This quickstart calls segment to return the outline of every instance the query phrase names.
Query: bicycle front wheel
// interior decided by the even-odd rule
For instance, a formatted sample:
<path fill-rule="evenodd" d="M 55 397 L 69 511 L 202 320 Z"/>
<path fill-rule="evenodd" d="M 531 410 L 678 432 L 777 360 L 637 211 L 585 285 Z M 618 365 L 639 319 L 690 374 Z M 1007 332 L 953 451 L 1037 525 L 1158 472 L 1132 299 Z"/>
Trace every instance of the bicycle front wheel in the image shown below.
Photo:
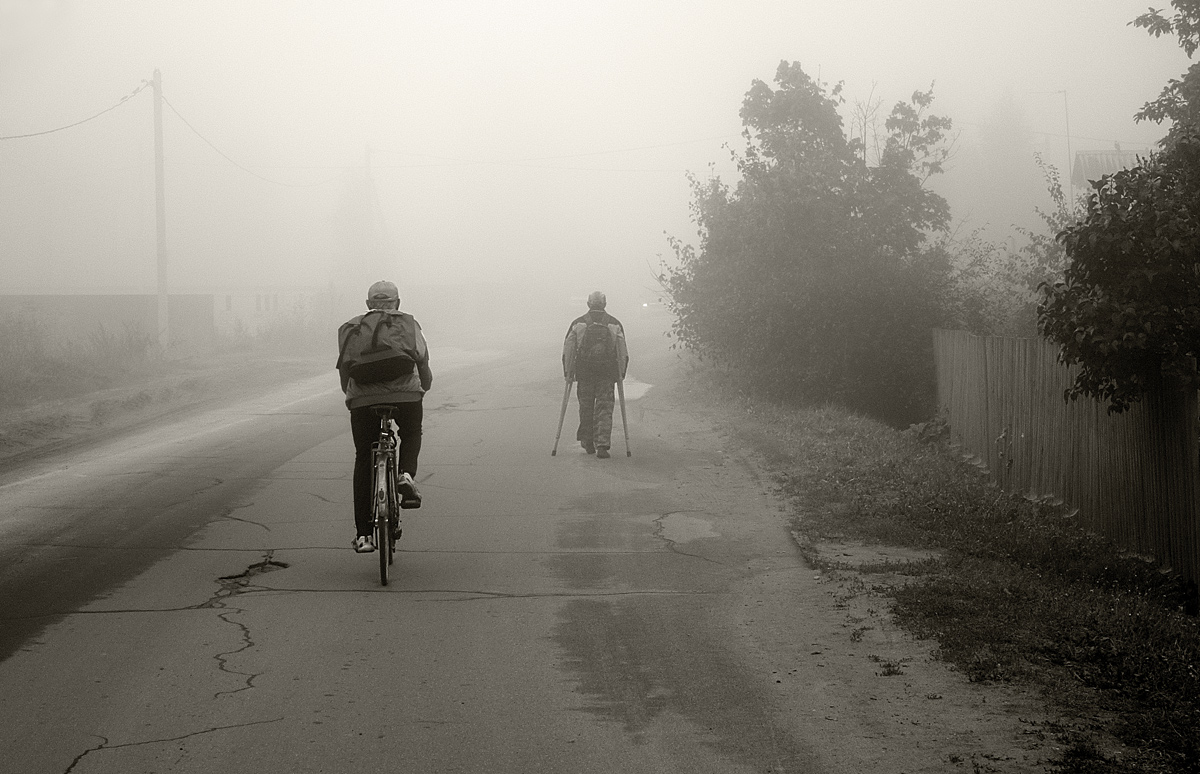
<path fill-rule="evenodd" d="M 400 536 L 400 525 L 399 521 L 400 507 L 400 500 L 397 483 L 397 475 L 394 465 L 389 470 L 388 484 L 389 498 L 388 558 L 389 564 L 393 564 L 396 547 L 396 543 Z"/>

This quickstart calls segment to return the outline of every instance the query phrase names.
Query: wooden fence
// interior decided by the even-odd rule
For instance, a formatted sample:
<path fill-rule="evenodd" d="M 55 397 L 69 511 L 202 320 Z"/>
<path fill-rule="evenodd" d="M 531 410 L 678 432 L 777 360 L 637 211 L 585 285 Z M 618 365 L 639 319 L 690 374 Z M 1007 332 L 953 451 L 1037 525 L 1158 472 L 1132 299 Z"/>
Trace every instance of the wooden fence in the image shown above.
<path fill-rule="evenodd" d="M 1057 347 L 1040 339 L 979 337 L 960 331 L 938 330 L 934 332 L 939 408 L 949 421 L 951 440 L 984 462 L 1000 486 L 1009 492 L 1058 498 L 1078 512 L 1081 525 L 1110 538 L 1126 550 L 1150 556 L 1194 583 L 1200 580 L 1200 446 L 1197 435 L 1197 392 L 1168 389 L 1148 396 L 1122 414 L 1107 414 L 1106 405 L 1085 397 L 1068 403 L 1062 398 L 1076 371 L 1057 363 Z"/>

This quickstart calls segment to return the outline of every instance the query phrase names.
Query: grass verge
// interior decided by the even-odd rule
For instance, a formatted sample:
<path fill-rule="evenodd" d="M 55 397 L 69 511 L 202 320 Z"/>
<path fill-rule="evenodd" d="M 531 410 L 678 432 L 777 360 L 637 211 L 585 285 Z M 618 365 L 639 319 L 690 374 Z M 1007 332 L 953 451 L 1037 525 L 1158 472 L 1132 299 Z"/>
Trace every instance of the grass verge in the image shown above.
<path fill-rule="evenodd" d="M 1050 767 L 1061 774 L 1177 774 L 1200 771 L 1200 622 L 1184 610 L 1195 599 L 1178 578 L 1080 528 L 1061 507 L 1004 493 L 945 444 L 936 426 L 899 431 L 837 409 L 789 409 L 741 399 L 725 402 L 724 412 L 735 406 L 735 434 L 761 453 L 793 507 L 794 530 L 802 539 L 807 558 L 818 566 L 837 566 L 821 555 L 821 543 L 849 540 L 937 551 L 934 559 L 886 567 L 904 580 L 884 588 L 897 622 L 918 636 L 938 642 L 937 654 L 973 681 L 1015 682 L 1039 687 L 1050 704 L 1072 721 L 1060 728 L 1064 752 Z"/>
<path fill-rule="evenodd" d="M 80 332 L 80 341 L 53 341 L 36 318 L 11 315 L 0 318 L 0 465 L 12 464 L 25 456 L 135 426 L 170 413 L 191 409 L 216 401 L 261 392 L 283 383 L 326 371 L 335 385 L 331 354 L 316 347 L 307 328 L 298 328 L 290 339 L 284 331 L 272 331 L 260 339 L 244 338 L 201 352 L 174 352 L 171 358 L 160 357 L 157 345 L 144 331 L 131 325 L 116 333 L 101 326 Z"/>

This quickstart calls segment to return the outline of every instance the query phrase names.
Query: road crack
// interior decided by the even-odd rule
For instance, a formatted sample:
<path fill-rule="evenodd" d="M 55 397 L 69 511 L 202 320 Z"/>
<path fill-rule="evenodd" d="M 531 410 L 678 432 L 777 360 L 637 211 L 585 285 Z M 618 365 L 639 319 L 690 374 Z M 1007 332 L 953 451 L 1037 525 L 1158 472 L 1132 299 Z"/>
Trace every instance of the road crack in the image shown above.
<path fill-rule="evenodd" d="M 213 655 L 220 671 L 243 678 L 243 685 L 233 690 L 220 691 L 214 694 L 214 698 L 225 695 L 231 695 L 254 687 L 254 680 L 262 673 L 243 672 L 232 667 L 229 663 L 233 657 L 254 647 L 255 643 L 249 627 L 232 617 L 246 611 L 241 608 L 228 606 L 227 602 L 234 597 L 250 591 L 266 590 L 262 587 L 252 585 L 252 579 L 258 575 L 288 567 L 288 563 L 273 560 L 273 551 L 268 551 L 260 562 L 250 565 L 244 572 L 218 578 L 220 588 L 210 599 L 196 607 L 196 609 L 219 609 L 224 610 L 216 616 L 224 622 L 238 629 L 241 644 L 236 648 Z"/>
<path fill-rule="evenodd" d="M 222 514 L 218 518 L 247 524 L 259 527 L 268 532 L 272 530 L 265 524 L 252 520 L 236 517 L 232 515 L 235 511 L 252 507 L 254 502 L 231 506 L 226 506 Z"/>
<path fill-rule="evenodd" d="M 85 750 L 77 756 L 65 770 L 63 774 L 70 774 L 79 764 L 86 757 L 92 753 L 104 750 L 111 750 L 184 740 L 193 737 L 220 731 L 273 723 L 283 720 L 283 716 L 269 720 L 264 720 L 214 727 L 192 732 L 178 736 L 115 744 L 111 744 L 107 737 L 96 735 L 102 740 L 100 744 Z"/>

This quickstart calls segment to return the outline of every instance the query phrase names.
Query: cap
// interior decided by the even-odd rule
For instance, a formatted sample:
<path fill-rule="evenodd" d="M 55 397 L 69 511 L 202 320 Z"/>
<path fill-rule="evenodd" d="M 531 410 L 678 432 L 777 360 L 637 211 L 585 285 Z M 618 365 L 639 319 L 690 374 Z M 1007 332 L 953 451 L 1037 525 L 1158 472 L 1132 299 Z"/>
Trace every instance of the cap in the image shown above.
<path fill-rule="evenodd" d="M 587 297 L 587 306 L 591 309 L 604 309 L 606 305 L 606 298 L 604 293 L 600 291 L 594 291 Z"/>
<path fill-rule="evenodd" d="M 393 283 L 389 281 L 378 281 L 371 285 L 368 291 L 367 300 L 372 301 L 399 300 L 399 294 L 397 286 Z"/>

